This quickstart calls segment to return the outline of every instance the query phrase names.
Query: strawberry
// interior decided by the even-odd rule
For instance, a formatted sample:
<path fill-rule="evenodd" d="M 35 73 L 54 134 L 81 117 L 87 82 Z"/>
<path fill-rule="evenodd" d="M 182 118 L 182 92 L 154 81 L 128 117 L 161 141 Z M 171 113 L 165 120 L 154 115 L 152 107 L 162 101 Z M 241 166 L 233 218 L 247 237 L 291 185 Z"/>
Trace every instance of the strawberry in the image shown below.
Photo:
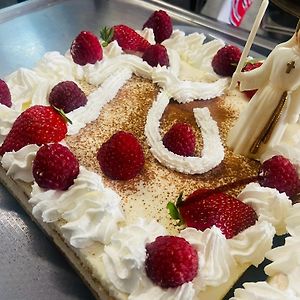
<path fill-rule="evenodd" d="M 38 150 L 35 158 L 33 162 L 32 170 L 34 179 L 40 187 L 48 189 L 66 190 L 74 183 L 74 179 L 78 177 L 79 171 L 79 164 L 76 158 L 70 150 L 66 147 L 57 143 L 52 144 L 48 144 L 44 145 Z"/>
<path fill-rule="evenodd" d="M 189 124 L 183 123 L 175 123 L 164 136 L 163 139 L 163 143 L 165 147 L 174 153 L 179 155 L 186 156 L 193 156 L 195 152 L 195 150 L 196 138 L 192 128 Z"/>
<path fill-rule="evenodd" d="M 225 76 L 232 76 L 236 69 L 236 68 L 241 56 L 241 50 L 237 47 L 233 45 L 227 45 L 220 49 L 219 49 L 215 56 L 213 58 L 212 62 L 212 66 L 214 70 L 218 75 Z"/>
<path fill-rule="evenodd" d="M 198 189 L 191 194 L 183 201 L 179 198 L 176 205 L 179 211 L 176 211 L 176 207 L 174 207 L 172 203 L 167 204 L 172 216 L 178 218 L 188 226 L 196 228 L 198 230 L 204 231 L 205 229 L 210 228 L 214 225 L 220 229 L 227 239 L 230 239 L 247 228 L 255 224 L 257 217 L 256 213 L 252 207 L 227 194 L 213 190 L 203 189 Z"/>
<path fill-rule="evenodd" d="M 163 288 L 174 288 L 179 286 L 194 279 L 198 272 L 198 254 L 194 247 L 183 238 L 174 236 L 158 236 L 155 241 L 146 245 L 146 253 L 145 270 L 148 277 L 156 284 Z"/>
<path fill-rule="evenodd" d="M 57 84 L 57 85 L 53 87 L 49 95 L 49 103 L 57 108 L 61 109 L 66 113 L 67 113 L 82 106 L 85 106 L 87 102 L 87 98 L 82 90 L 78 87 L 76 83 L 72 81 L 64 81 Z"/>
<path fill-rule="evenodd" d="M 88 31 L 82 31 L 74 40 L 71 45 L 70 52 L 72 56 L 74 62 L 82 66 L 88 64 L 94 64 L 98 61 L 100 61 L 103 57 L 103 50 L 98 38 L 92 33 Z"/>
<path fill-rule="evenodd" d="M 119 180 L 128 180 L 133 178 L 142 170 L 144 163 L 144 156 L 142 148 L 139 142 L 133 134 L 123 131 L 119 131 L 113 135 L 110 139 L 103 144 L 98 151 L 97 156 L 100 166 L 104 174 L 112 179 Z"/>
<path fill-rule="evenodd" d="M 36 144 L 41 145 L 46 143 L 62 141 L 67 133 L 67 127 L 65 119 L 53 108 L 49 106 L 35 105 L 22 112 L 15 121 L 11 129 L 0 148 L 0 155 L 3 155 L 5 152 L 16 151 L 29 144 Z"/>
<path fill-rule="evenodd" d="M 2 104 L 8 107 L 10 107 L 12 106 L 11 97 L 10 91 L 5 81 L 4 81 L 0 79 L 0 104 Z"/>
<path fill-rule="evenodd" d="M 144 52 L 150 45 L 150 43 L 133 29 L 125 25 L 120 24 L 122 25 L 117 25 L 113 26 L 113 35 L 112 40 L 116 40 L 121 48 L 122 48 L 124 52 L 131 53 Z"/>
<path fill-rule="evenodd" d="M 150 66 L 154 67 L 159 65 L 162 66 L 169 66 L 169 59 L 168 54 L 166 49 L 163 45 L 157 44 L 156 44 L 148 47 L 145 51 L 142 57 L 143 60 L 147 62 Z"/>
<path fill-rule="evenodd" d="M 262 64 L 262 62 L 253 62 L 255 63 L 248 62 L 242 70 L 244 72 L 250 71 L 255 69 L 261 66 Z M 248 91 L 244 91 L 244 92 L 248 98 L 249 100 L 253 97 L 257 90 L 250 90 Z"/>
<path fill-rule="evenodd" d="M 280 155 L 276 155 L 262 163 L 261 168 L 260 168 L 258 181 L 260 185 L 265 187 L 276 188 L 280 192 L 284 192 L 290 197 L 295 196 L 300 190 L 300 183 L 297 171 L 293 164 L 286 158 Z"/>
<path fill-rule="evenodd" d="M 173 26 L 172 21 L 170 17 L 167 13 L 166 11 L 160 10 L 154 12 L 145 23 L 143 26 L 143 30 L 145 28 L 152 28 L 155 37 L 155 41 L 158 43 L 162 42 L 170 37 L 173 31 Z"/>

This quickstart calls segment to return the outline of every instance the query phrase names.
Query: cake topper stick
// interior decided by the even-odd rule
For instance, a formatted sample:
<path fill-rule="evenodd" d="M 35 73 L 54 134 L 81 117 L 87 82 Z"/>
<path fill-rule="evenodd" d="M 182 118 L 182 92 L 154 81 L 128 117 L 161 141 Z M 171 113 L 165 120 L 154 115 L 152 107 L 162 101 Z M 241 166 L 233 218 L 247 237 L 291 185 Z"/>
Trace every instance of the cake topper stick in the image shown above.
<path fill-rule="evenodd" d="M 251 30 L 244 48 L 242 54 L 235 72 L 232 77 L 231 83 L 229 87 L 229 91 L 230 90 L 236 87 L 238 80 L 239 75 L 241 72 L 242 68 L 243 68 L 252 45 L 257 32 L 268 5 L 270 1 L 266 0 L 263 0 L 260 7 L 257 15 Z"/>

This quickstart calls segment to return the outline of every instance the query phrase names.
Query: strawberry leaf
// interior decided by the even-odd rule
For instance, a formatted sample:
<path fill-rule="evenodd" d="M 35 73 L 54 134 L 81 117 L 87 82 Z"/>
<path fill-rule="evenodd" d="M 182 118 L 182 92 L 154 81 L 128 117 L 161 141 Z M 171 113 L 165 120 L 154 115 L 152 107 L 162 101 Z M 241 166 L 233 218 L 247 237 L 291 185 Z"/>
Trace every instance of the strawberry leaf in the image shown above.
<path fill-rule="evenodd" d="M 105 27 L 100 31 L 100 36 L 103 41 L 102 44 L 103 47 L 106 47 L 112 40 L 114 32 L 114 29 L 113 28 Z"/>
<path fill-rule="evenodd" d="M 180 218 L 181 220 L 179 211 L 176 206 L 173 202 L 168 202 L 167 207 L 168 210 L 171 217 L 175 220 L 180 220 Z"/>
<path fill-rule="evenodd" d="M 175 204 L 172 202 L 168 202 L 167 207 L 167 208 L 172 219 L 177 220 L 179 221 L 177 225 L 179 226 L 180 225 L 184 224 L 184 222 L 180 213 L 178 209 L 178 203 L 179 205 L 182 201 L 183 203 L 183 192 L 181 192 L 178 197 Z"/>
<path fill-rule="evenodd" d="M 59 115 L 61 115 L 61 116 L 64 120 L 66 123 L 72 124 L 72 123 L 71 119 L 68 118 L 63 110 L 54 106 L 53 104 L 52 106 Z"/>
<path fill-rule="evenodd" d="M 178 197 L 176 201 L 176 207 L 179 207 L 183 201 L 183 192 L 181 192 Z"/>

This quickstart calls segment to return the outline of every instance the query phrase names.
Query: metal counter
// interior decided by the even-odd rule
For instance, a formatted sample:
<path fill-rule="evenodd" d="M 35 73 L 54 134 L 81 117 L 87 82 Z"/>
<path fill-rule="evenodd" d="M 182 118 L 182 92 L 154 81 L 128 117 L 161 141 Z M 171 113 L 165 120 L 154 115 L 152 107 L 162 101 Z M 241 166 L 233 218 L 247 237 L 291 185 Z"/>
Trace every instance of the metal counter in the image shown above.
<path fill-rule="evenodd" d="M 223 39 L 228 42 L 240 45 L 244 45 L 248 32 L 210 20 L 159 1 L 114 0 L 33 0 L 0 10 L 0 78 L 21 67 L 31 68 L 46 51 L 56 50 L 64 53 L 69 47 L 74 37 L 82 30 L 90 30 L 97 33 L 101 27 L 122 23 L 136 28 L 140 28 L 153 10 L 161 8 L 168 11 L 177 27 L 189 32 L 198 31 Z M 59 252 L 23 211 L 14 198 L 0 184 L 0 300 L 56 300 L 93 299 L 93 297 Z M 264 56 L 274 47 L 272 43 L 258 37 L 253 48 L 257 55 Z M 258 274 L 250 271 L 247 276 L 253 278 L 260 279 Z"/>

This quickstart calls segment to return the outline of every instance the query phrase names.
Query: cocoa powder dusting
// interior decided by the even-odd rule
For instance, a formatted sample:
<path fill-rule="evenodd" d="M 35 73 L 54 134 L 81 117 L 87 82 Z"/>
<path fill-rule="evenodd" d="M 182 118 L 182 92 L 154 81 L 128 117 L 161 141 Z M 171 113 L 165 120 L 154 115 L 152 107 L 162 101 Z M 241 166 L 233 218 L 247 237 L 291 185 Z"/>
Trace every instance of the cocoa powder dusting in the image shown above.
<path fill-rule="evenodd" d="M 149 217 L 156 219 L 172 231 L 175 225 L 169 218 L 165 207 L 168 201 L 175 201 L 179 193 L 183 191 L 185 196 L 199 188 L 213 188 L 239 179 L 256 175 L 258 170 L 259 164 L 255 161 L 234 154 L 225 147 L 225 158 L 221 164 L 207 173 L 199 175 L 186 175 L 171 170 L 160 164 L 151 153 L 144 134 L 144 129 L 148 112 L 159 91 L 158 87 L 149 80 L 133 76 L 120 90 L 115 98 L 103 108 L 98 119 L 89 124 L 76 135 L 67 137 L 66 142 L 77 157 L 81 165 L 101 175 L 105 184 L 113 189 L 122 197 L 124 211 L 129 215 L 136 214 L 136 205 Z M 145 165 L 142 172 L 134 179 L 127 181 L 113 181 L 102 174 L 96 156 L 99 147 L 118 130 L 123 130 L 131 132 L 140 140 L 145 156 Z M 198 100 L 188 104 L 179 104 L 171 99 L 161 121 L 161 136 L 176 122 L 185 122 L 192 125 L 197 137 L 197 149 L 196 154 L 200 155 L 203 143 L 200 131 L 196 124 L 192 110 L 197 107 L 208 107 L 214 120 L 218 123 L 221 137 L 224 145 L 228 131 L 237 117 L 237 113 L 224 103 L 224 99 L 220 98 L 204 101 Z M 230 192 L 236 196 L 242 187 Z M 134 197 L 139 197 L 142 201 L 135 202 Z M 173 189 L 168 190 L 165 185 L 170 185 Z M 161 195 L 157 192 L 161 190 L 165 190 Z M 86 94 L 90 92 L 85 89 Z"/>

